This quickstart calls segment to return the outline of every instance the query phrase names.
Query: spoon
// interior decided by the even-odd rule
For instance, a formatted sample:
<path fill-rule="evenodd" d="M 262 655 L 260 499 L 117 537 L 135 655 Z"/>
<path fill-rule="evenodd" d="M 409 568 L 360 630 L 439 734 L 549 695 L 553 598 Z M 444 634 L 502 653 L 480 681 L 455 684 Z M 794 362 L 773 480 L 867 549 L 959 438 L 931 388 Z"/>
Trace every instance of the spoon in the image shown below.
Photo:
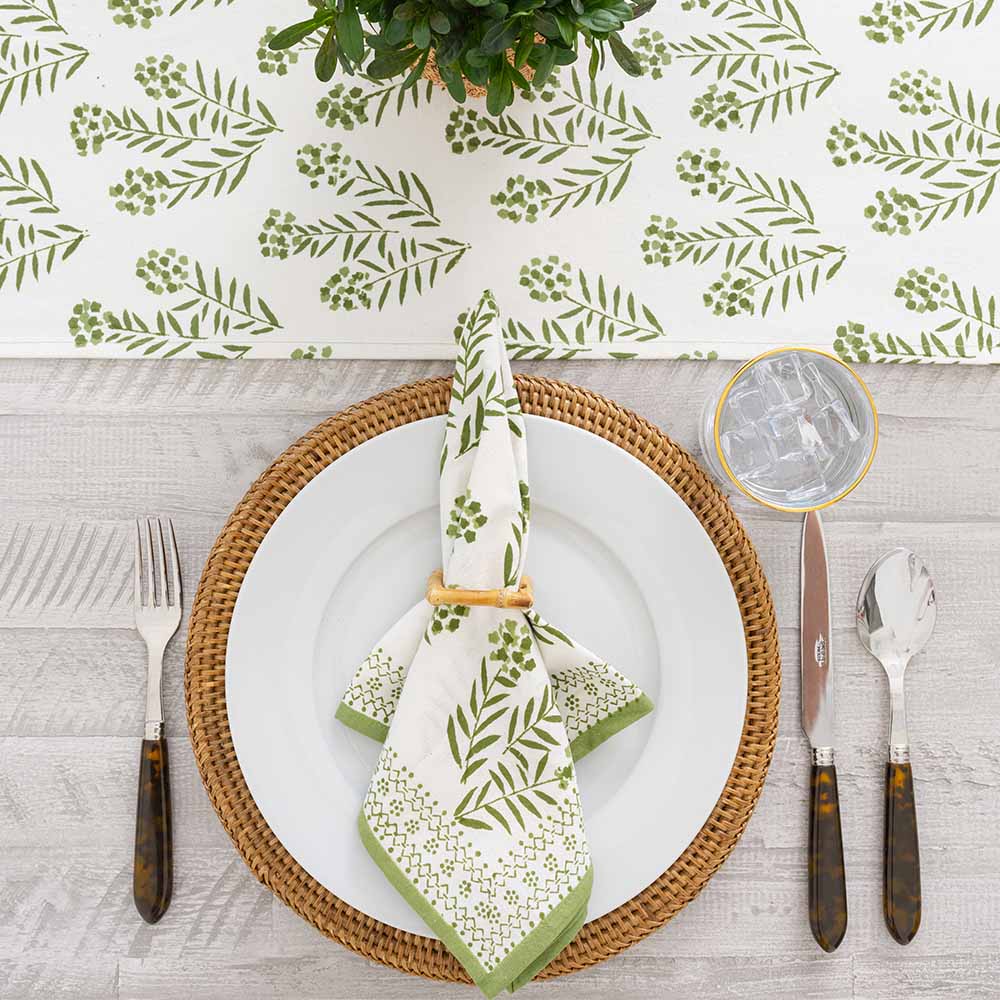
<path fill-rule="evenodd" d="M 917 933 L 921 919 L 921 891 L 917 824 L 904 701 L 904 673 L 911 658 L 922 650 L 933 633 L 936 616 L 935 592 L 930 573 L 920 557 L 900 547 L 879 558 L 868 571 L 859 594 L 857 606 L 857 630 L 863 646 L 882 664 L 890 684 L 890 725 L 886 776 L 883 902 L 885 922 L 891 935 L 900 945 L 908 944 Z"/>

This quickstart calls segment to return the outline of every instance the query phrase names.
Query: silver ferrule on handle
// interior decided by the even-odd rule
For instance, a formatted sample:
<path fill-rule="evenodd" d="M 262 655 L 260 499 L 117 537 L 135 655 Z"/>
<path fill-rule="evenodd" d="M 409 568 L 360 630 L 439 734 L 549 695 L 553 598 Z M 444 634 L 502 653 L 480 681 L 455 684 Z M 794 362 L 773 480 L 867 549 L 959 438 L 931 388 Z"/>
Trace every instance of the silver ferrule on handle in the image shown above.
<path fill-rule="evenodd" d="M 833 747 L 813 747 L 811 752 L 812 764 L 815 766 L 833 766 L 835 762 L 835 751 Z"/>
<path fill-rule="evenodd" d="M 890 697 L 890 728 L 888 740 L 890 759 L 893 763 L 906 763 L 909 759 L 909 744 L 907 730 L 904 691 L 903 670 L 887 670 L 889 679 Z M 898 756 L 905 753 L 905 760 Z"/>
<path fill-rule="evenodd" d="M 149 648 L 148 661 L 145 718 L 144 738 L 152 740 L 159 739 L 163 733 L 162 687 L 163 649 Z"/>

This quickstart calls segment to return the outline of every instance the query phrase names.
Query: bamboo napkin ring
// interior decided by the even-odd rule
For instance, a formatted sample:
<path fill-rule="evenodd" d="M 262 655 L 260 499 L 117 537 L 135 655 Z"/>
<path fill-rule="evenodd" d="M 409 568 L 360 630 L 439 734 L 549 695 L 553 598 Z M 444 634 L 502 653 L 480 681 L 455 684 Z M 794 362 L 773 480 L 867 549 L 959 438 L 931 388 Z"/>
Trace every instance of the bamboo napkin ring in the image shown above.
<path fill-rule="evenodd" d="M 524 576 L 518 589 L 509 588 L 485 590 L 476 590 L 445 587 L 442 569 L 433 571 L 428 580 L 426 599 L 431 606 L 451 605 L 527 609 L 533 607 L 533 591 L 530 577 Z"/>

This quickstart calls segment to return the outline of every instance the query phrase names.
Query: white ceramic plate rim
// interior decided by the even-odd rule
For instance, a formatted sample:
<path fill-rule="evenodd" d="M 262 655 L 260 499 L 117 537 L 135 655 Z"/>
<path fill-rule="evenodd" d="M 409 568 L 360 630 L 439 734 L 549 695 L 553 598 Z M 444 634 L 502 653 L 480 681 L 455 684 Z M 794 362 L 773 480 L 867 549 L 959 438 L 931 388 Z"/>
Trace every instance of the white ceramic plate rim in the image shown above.
<path fill-rule="evenodd" d="M 229 630 L 226 663 L 227 711 L 237 758 L 253 798 L 272 831 L 301 866 L 331 892 L 360 911 L 402 930 L 431 933 L 391 888 L 359 844 L 355 823 L 364 788 L 357 771 L 375 757 L 369 741 L 330 720 L 345 678 L 318 698 L 313 673 L 321 633 L 329 631 L 346 573 L 378 539 L 386 524 L 400 523 L 437 500 L 437 456 L 444 418 L 427 418 L 372 438 L 328 466 L 301 490 L 273 524 L 255 554 L 241 586 Z M 675 492 L 645 465 L 604 439 L 557 420 L 526 418 L 534 508 L 543 512 L 548 507 L 605 535 L 600 540 L 628 553 L 622 557 L 635 579 L 655 631 L 663 689 L 673 695 L 649 717 L 617 737 L 619 752 L 612 741 L 582 762 L 578 770 L 596 876 L 588 918 L 603 915 L 643 890 L 678 858 L 710 815 L 730 773 L 743 727 L 747 689 L 747 661 L 742 619 L 726 569 L 705 530 Z M 541 605 L 546 583 L 558 576 L 559 566 L 550 565 L 544 578 L 529 554 L 529 570 L 539 582 L 539 611 L 586 643 L 587 621 L 575 621 L 572 603 L 557 618 Z M 638 753 L 630 774 L 615 773 L 614 753 Z M 380 479 L 410 484 L 406 491 L 375 491 L 372 484 Z M 533 524 L 532 551 L 544 547 L 544 515 Z M 628 533 L 608 511 L 619 510 L 627 497 Z M 634 665 L 615 661 L 603 648 L 604 656 L 642 684 Z M 390 599 L 384 612 L 383 630 L 393 622 Z M 405 596 L 394 599 L 400 612 L 413 601 Z M 365 650 L 378 640 L 377 630 L 366 639 Z"/>

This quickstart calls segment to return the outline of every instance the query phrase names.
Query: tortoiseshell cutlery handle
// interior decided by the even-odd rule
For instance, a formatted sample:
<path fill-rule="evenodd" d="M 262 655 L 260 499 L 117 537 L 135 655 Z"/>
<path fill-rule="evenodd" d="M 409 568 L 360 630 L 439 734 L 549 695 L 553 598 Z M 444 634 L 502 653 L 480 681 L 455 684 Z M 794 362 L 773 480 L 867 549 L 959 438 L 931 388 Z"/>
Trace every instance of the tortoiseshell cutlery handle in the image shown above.
<path fill-rule="evenodd" d="M 883 904 L 886 926 L 894 939 L 901 945 L 907 945 L 915 936 L 921 923 L 921 884 L 917 824 L 911 763 L 890 761 L 887 765 L 885 799 L 884 884 Z"/>
<path fill-rule="evenodd" d="M 840 944 L 845 934 L 847 925 L 847 904 L 845 872 L 836 770 L 834 763 L 813 763 L 810 790 L 809 854 L 808 867 L 810 925 L 814 938 L 824 951 L 833 952 Z"/>
<path fill-rule="evenodd" d="M 143 739 L 141 753 L 136 820 L 133 885 L 133 896 L 136 908 L 146 923 L 157 923 L 169 906 L 172 890 L 172 840 L 168 756 L 166 739 L 161 736 L 155 739 Z"/>

